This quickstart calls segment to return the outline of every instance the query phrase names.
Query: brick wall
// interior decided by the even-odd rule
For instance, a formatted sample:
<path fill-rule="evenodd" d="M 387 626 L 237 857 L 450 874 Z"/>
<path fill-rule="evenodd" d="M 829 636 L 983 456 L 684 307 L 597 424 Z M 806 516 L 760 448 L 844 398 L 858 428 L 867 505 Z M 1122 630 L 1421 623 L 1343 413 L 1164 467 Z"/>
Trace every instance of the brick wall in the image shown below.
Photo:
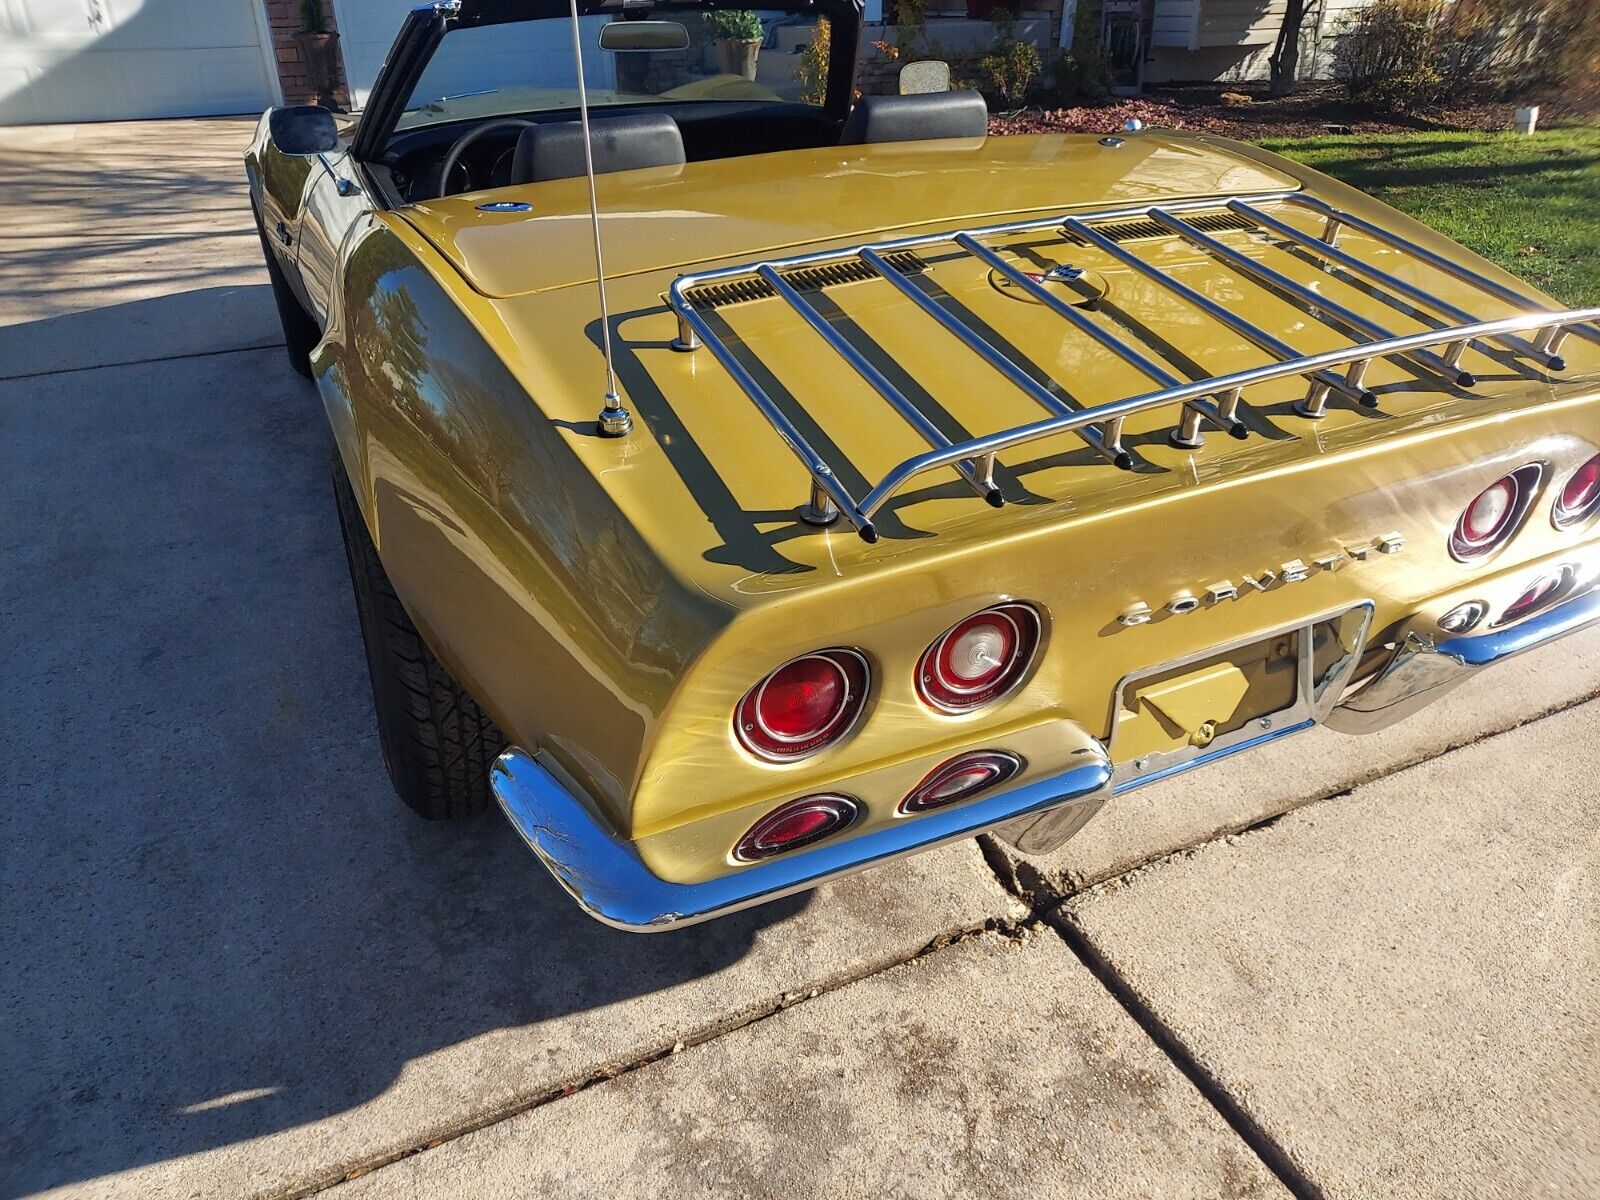
<path fill-rule="evenodd" d="M 306 103 L 313 99 L 314 85 L 293 34 L 301 27 L 300 0 L 263 0 L 272 35 L 278 72 L 286 104 Z M 343 78 L 342 63 L 336 53 L 335 62 L 340 79 L 336 93 L 337 105 L 347 109 L 350 103 L 347 86 Z M 338 31 L 334 0 L 323 0 L 329 31 Z"/>

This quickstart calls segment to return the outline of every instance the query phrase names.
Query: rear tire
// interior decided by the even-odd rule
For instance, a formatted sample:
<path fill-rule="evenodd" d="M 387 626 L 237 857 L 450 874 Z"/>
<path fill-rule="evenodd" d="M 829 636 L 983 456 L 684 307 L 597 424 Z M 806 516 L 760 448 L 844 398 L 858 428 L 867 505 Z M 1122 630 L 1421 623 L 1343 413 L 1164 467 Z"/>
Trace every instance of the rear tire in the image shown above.
<path fill-rule="evenodd" d="M 289 284 L 275 253 L 269 243 L 259 210 L 252 204 L 257 229 L 274 298 L 285 340 L 285 348 L 291 367 L 299 374 L 308 379 L 314 377 L 309 354 L 321 338 L 321 329 L 305 309 Z"/>
<path fill-rule="evenodd" d="M 426 820 L 448 820 L 480 812 L 489 805 L 489 768 L 506 743 L 502 733 L 429 650 L 398 599 L 380 563 L 337 450 L 333 456 L 333 484 L 366 653 L 384 762 L 401 801 Z"/>

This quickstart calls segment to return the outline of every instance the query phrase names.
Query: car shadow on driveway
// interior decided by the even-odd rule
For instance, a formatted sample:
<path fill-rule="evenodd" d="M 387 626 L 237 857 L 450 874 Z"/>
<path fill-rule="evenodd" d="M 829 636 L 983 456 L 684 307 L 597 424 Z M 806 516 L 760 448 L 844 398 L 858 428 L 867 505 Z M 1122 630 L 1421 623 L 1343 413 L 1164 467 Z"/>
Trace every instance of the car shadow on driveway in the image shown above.
<path fill-rule="evenodd" d="M 578 912 L 495 812 L 456 826 L 428 826 L 401 808 L 383 775 L 348 578 L 327 483 L 328 433 L 314 391 L 289 373 L 275 347 L 0 381 L 5 471 L 0 472 L 0 731 L 0 930 L 0 1195 L 15 1195 L 252 1141 L 317 1123 L 265 1173 L 250 1167 L 251 1188 L 291 1185 L 296 1171 L 426 1141 L 479 1112 L 502 1110 L 771 1002 L 772 973 L 732 972 L 767 926 L 802 912 L 803 897 L 678 935 L 643 937 L 611 931 Z M 206 321 L 207 296 L 196 293 L 182 312 Z M 329 1120 L 365 1105 L 360 1121 Z"/>

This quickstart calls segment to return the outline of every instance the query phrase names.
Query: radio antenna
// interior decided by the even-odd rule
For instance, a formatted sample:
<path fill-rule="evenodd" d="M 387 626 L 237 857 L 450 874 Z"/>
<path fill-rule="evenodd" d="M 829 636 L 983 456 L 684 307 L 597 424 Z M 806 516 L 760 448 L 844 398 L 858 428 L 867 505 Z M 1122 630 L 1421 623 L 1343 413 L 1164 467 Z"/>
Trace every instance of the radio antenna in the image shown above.
<path fill-rule="evenodd" d="M 626 435 L 632 428 L 632 416 L 622 404 L 618 393 L 614 365 L 593 160 L 578 7 L 578 0 L 570 0 L 572 40 L 577 74 L 577 85 L 585 166 L 601 321 L 602 342 L 606 375 L 606 391 L 602 409 L 598 418 L 598 429 L 603 436 L 618 437 Z"/>

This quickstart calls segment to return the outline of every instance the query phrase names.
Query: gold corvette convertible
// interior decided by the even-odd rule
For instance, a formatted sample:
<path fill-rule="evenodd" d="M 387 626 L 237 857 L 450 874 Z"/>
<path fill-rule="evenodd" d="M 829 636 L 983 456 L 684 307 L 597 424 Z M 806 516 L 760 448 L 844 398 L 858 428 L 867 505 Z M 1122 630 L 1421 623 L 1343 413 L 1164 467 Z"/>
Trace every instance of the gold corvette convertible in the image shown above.
<path fill-rule="evenodd" d="M 989 830 L 1028 853 L 1060 845 L 1111 796 L 1314 725 L 1368 733 L 1440 699 L 1481 668 L 1600 619 L 1600 309 L 1567 311 L 1459 246 L 1330 179 L 1240 143 L 1132 129 L 1115 136 L 987 136 L 983 100 L 970 92 L 853 97 L 861 13 L 855 0 L 791 0 L 750 12 L 665 0 L 453 0 L 411 12 L 358 120 L 292 106 L 265 113 L 245 160 L 292 364 L 316 380 L 337 442 L 334 476 L 388 770 L 403 801 L 429 819 L 481 810 L 492 794 L 535 853 L 587 912 L 622 929 L 656 930 L 720 915 L 921 849 Z"/>

